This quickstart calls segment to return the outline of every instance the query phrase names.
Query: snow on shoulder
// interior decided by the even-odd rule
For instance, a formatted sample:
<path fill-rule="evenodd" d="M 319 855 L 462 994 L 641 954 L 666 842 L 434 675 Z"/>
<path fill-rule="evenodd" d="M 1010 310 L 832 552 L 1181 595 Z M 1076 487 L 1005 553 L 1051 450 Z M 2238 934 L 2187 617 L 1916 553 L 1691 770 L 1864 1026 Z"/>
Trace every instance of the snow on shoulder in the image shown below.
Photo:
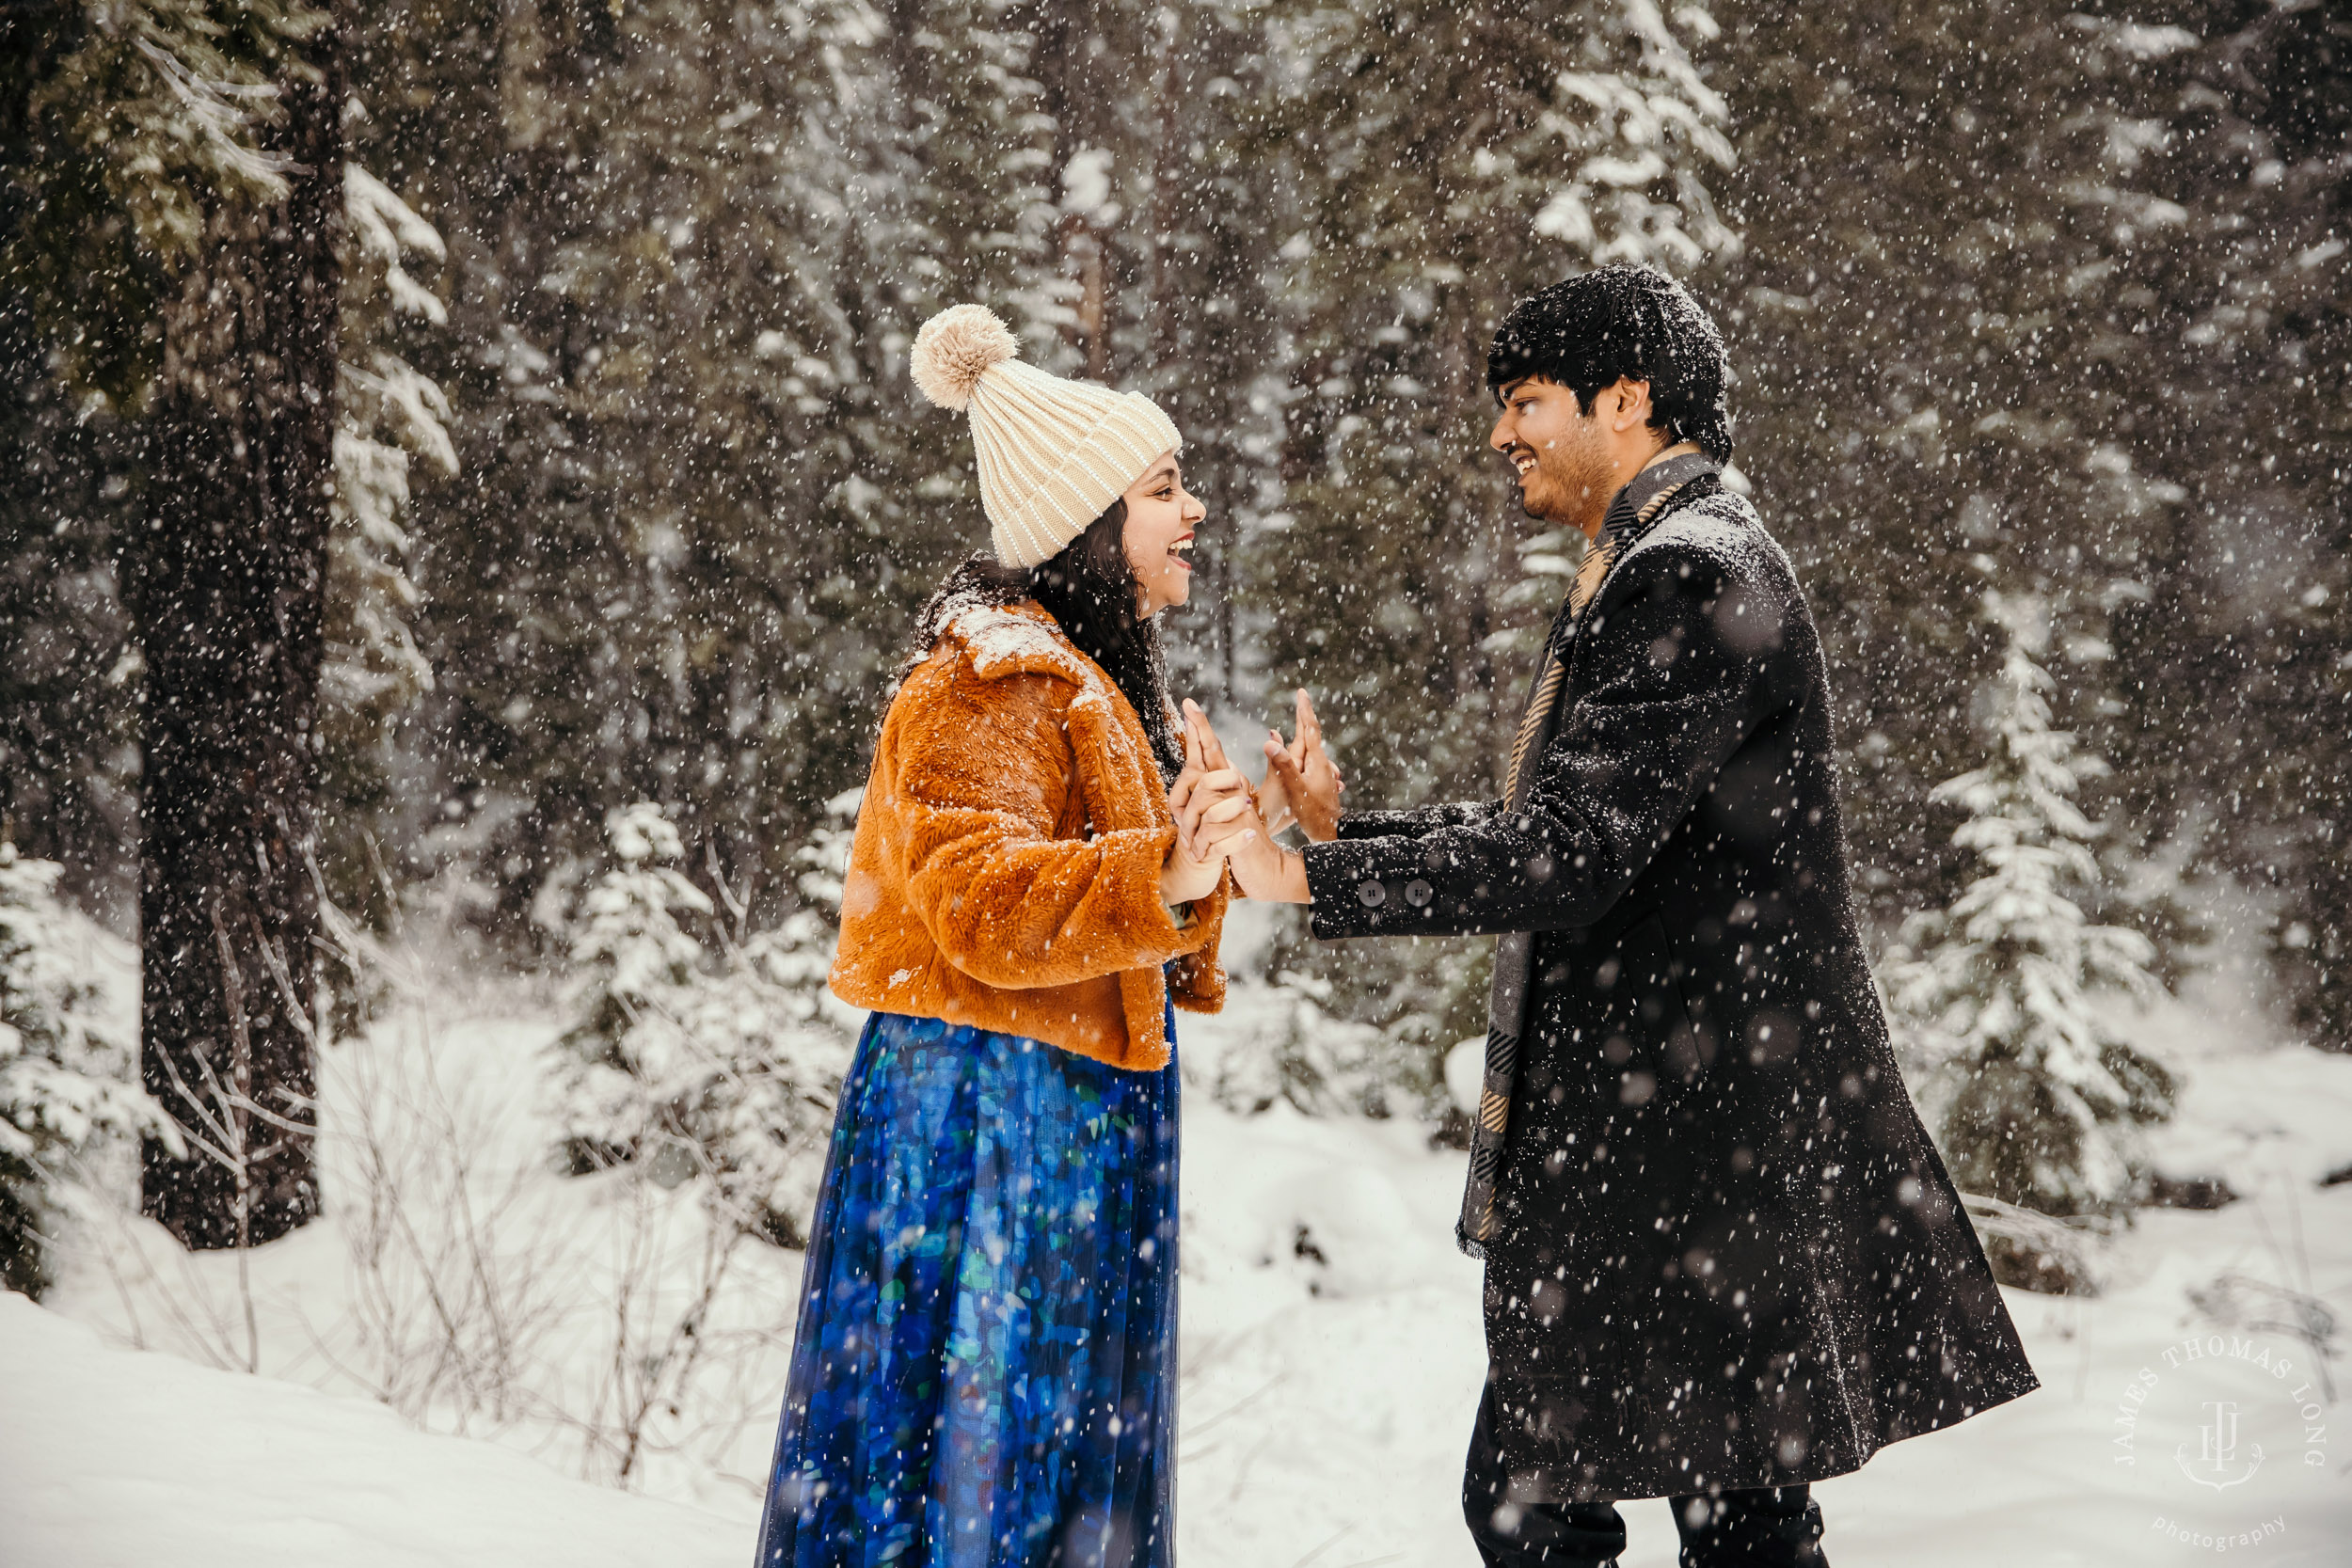
<path fill-rule="evenodd" d="M 986 680 L 1016 673 L 1043 673 L 1060 676 L 1083 687 L 1098 686 L 1101 680 L 1091 663 L 1080 655 L 1047 612 L 1038 607 L 980 605 L 953 616 L 946 635 L 964 644 L 976 674 Z"/>
<path fill-rule="evenodd" d="M 8 1389 L 8 1416 L 0 1430 L 0 1561 L 61 1568 L 152 1561 L 181 1568 L 509 1568 L 519 1563 L 563 1563 L 567 1568 L 628 1568 L 656 1561 L 675 1568 L 739 1568 L 753 1547 L 740 1522 L 569 1479 L 521 1454 L 482 1442 L 420 1433 L 384 1406 L 263 1378 L 218 1371 L 163 1354 L 108 1349 L 90 1329 L 11 1293 L 0 1295 L 0 1386 Z"/>

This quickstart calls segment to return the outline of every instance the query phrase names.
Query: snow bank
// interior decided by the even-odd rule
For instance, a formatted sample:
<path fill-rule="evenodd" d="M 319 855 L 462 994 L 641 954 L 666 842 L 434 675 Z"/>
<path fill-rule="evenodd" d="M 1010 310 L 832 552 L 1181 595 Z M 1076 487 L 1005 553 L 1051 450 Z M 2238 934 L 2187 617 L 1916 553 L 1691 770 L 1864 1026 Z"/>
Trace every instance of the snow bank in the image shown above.
<path fill-rule="evenodd" d="M 751 1543 L 738 1524 L 687 1507 L 570 1481 L 520 1454 L 480 1441 L 421 1434 L 383 1406 L 268 1379 L 221 1372 L 163 1354 L 107 1349 L 91 1330 L 12 1294 L 0 1297 L 0 1387 L 7 1390 L 7 1418 L 0 1428 L 0 1562 L 11 1568 L 231 1568 L 327 1564 L 342 1568 L 512 1568 L 532 1564 L 741 1568 Z"/>
<path fill-rule="evenodd" d="M 500 1235 L 530 1242 L 512 1257 L 523 1323 L 546 1323 L 521 1373 L 526 1416 L 469 1426 L 498 1441 L 426 1435 L 358 1391 L 376 1380 L 354 1334 L 353 1202 L 249 1259 L 263 1377 L 208 1370 L 184 1358 L 106 1348 L 135 1336 L 226 1365 L 243 1339 L 233 1259 L 183 1257 L 144 1221 L 85 1235 L 112 1263 L 83 1254 L 47 1309 L 0 1298 L 0 1567 L 262 1568 L 495 1561 L 502 1568 L 748 1562 L 797 1292 L 798 1257 L 760 1246 L 742 1259 L 711 1323 L 740 1348 L 630 1480 L 657 1501 L 566 1479 L 599 1469 L 576 1429 L 529 1413 L 593 1405 L 582 1393 L 611 1363 L 616 1263 L 668 1234 L 634 1220 L 622 1185 L 553 1176 L 528 1088 L 552 1022 L 477 1013 L 467 1022 L 340 1045 L 325 1086 L 328 1141 L 357 1136 L 362 1105 L 414 1118 L 421 1061 L 433 1064 L 487 1196 L 515 1189 Z M 2098 1255 L 2108 1293 L 2091 1300 L 2008 1295 L 2044 1388 L 1949 1432 L 1895 1445 L 1856 1474 L 1822 1485 L 1829 1558 L 1843 1568 L 2195 1563 L 2217 1555 L 2157 1528 L 2160 1519 L 2201 1529 L 2281 1517 L 2283 1530 L 2227 1554 L 2274 1565 L 2337 1564 L 2352 1541 L 2352 1430 L 2328 1402 L 2318 1466 L 2278 1391 L 2226 1356 L 2173 1368 L 2163 1353 L 2192 1335 L 2257 1340 L 2346 1385 L 2331 1323 L 2296 1315 L 2297 1302 L 2352 1311 L 2352 1186 L 2317 1180 L 2352 1158 L 2352 1059 L 2288 1046 L 2206 1001 L 2146 1020 L 2147 1041 L 2182 1073 L 2182 1111 L 2156 1148 L 2170 1175 L 2226 1177 L 2244 1200 L 2215 1212 L 2154 1211 Z M 1450 1244 L 1464 1161 L 1406 1122 L 1227 1111 L 1206 1090 L 1232 1053 L 1258 1049 L 1279 1021 L 1279 1001 L 1244 983 L 1225 1016 L 1180 1022 L 1186 1075 L 1179 1552 L 1188 1568 L 1475 1568 L 1458 1506 L 1460 1467 L 1483 1372 L 1479 1268 Z M 2177 1469 L 2176 1448 L 2197 1456 L 2201 1406 L 2231 1400 L 2268 1460 L 2243 1487 L 2210 1491 Z M 1666 1504 L 1629 1503 L 1628 1568 L 1668 1568 L 1676 1553 Z M 2118 1465 L 2117 1418 L 2140 1370 L 2154 1368 L 2168 1410 L 2142 1422 L 2136 1465 Z M 328 1149 L 329 1196 L 352 1192 L 352 1150 Z M 674 1201 L 651 1216 L 691 1220 L 691 1204 Z M 458 1415 L 433 1404 L 423 1419 L 454 1429 Z"/>

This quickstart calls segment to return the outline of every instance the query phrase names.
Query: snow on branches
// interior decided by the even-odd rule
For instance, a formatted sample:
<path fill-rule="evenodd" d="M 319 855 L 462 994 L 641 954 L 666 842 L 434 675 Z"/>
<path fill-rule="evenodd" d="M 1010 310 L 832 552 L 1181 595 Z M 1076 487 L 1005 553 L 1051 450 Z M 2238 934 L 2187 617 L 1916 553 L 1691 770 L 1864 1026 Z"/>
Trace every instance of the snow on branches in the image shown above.
<path fill-rule="evenodd" d="M 2163 1067 L 2133 1047 L 2114 1024 L 2119 1006 L 2155 996 L 2154 946 L 2136 930 L 2092 923 L 2083 908 L 2101 879 L 2092 847 L 2102 832 L 2074 802 L 2080 784 L 2106 770 L 2051 720 L 2047 608 L 2037 598 L 1987 593 L 1986 612 L 2009 639 L 1994 694 L 1994 751 L 1983 766 L 1940 784 L 1932 798 L 1967 810 L 1953 842 L 1973 854 L 1979 872 L 1948 908 L 1914 914 L 1882 971 L 1915 1090 L 1962 1187 L 2051 1215 L 2111 1214 L 2128 1203 L 2140 1174 L 2137 1129 L 2169 1116 L 2173 1084 Z"/>
<path fill-rule="evenodd" d="M 723 889 L 725 911 L 675 866 L 684 853 L 678 833 L 657 804 L 638 803 L 609 814 L 605 831 L 615 863 L 584 896 L 572 956 L 586 973 L 575 1002 L 577 1022 L 558 1044 L 560 1114 L 571 1167 L 577 1174 L 623 1164 L 668 1188 L 695 1180 L 735 1223 L 785 1244 L 801 1244 L 820 1181 L 838 1084 L 850 1062 L 848 1013 L 824 990 L 851 832 L 840 825 L 820 829 L 795 853 L 804 907 L 767 930 L 747 930 L 745 909 Z M 855 816 L 855 793 L 830 802 L 836 825 Z"/>
<path fill-rule="evenodd" d="M 330 540 L 327 652 L 322 677 L 325 693 L 345 729 L 373 730 L 434 686 L 433 670 L 417 644 L 410 624 L 422 597 L 405 566 L 411 543 L 400 521 L 409 506 L 411 458 L 421 457 L 445 475 L 457 470 L 455 450 L 444 424 L 451 408 L 438 386 L 394 352 L 404 319 L 442 325 L 447 312 L 439 297 L 410 276 L 402 263 L 415 255 L 438 262 L 445 254 L 438 233 L 389 188 L 355 164 L 344 172 L 346 230 L 341 306 L 342 356 L 338 367 L 338 417 L 333 447 L 336 476 Z"/>
<path fill-rule="evenodd" d="M 176 1145 L 176 1131 L 138 1082 L 136 1031 L 110 1016 L 97 985 L 74 956 L 67 928 L 75 918 L 54 895 L 60 865 L 20 856 L 13 845 L 0 840 L 0 1285 L 37 1295 L 49 1280 L 44 1250 L 60 1160 L 83 1154 L 102 1135 L 152 1133 Z"/>

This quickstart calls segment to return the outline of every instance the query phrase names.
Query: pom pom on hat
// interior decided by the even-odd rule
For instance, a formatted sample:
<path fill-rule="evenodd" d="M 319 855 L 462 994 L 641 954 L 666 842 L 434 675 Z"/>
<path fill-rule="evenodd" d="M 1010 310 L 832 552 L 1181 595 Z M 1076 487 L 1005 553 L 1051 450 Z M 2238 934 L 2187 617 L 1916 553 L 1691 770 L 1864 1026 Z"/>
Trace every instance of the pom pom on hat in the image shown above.
<path fill-rule="evenodd" d="M 1034 568 L 1073 540 L 1161 455 L 1181 449 L 1182 437 L 1167 415 L 1146 397 L 1088 382 L 1064 379 L 1018 359 L 1018 340 L 995 314 L 977 304 L 961 304 L 940 312 L 919 328 L 910 358 L 913 380 L 930 403 L 968 416 L 977 466 L 980 498 L 999 562 Z"/>
<path fill-rule="evenodd" d="M 965 410 L 984 373 L 993 366 L 1018 356 L 1018 341 L 1004 323 L 984 306 L 962 303 L 936 314 L 919 329 L 912 351 L 911 370 L 914 382 L 931 403 L 952 411 Z"/>

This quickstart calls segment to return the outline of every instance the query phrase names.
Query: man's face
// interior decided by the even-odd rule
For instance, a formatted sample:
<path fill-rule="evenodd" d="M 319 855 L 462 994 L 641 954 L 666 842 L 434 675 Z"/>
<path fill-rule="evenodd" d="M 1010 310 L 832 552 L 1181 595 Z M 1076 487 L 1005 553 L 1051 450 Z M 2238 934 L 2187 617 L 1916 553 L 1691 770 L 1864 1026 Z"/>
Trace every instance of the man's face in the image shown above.
<path fill-rule="evenodd" d="M 1489 444 L 1512 463 L 1520 484 L 1522 507 L 1531 517 L 1581 529 L 1589 537 L 1597 533 L 1619 482 L 1598 398 L 1590 416 L 1581 410 L 1575 391 L 1539 375 L 1506 384 L 1501 390 L 1502 408 L 1490 435 Z"/>

